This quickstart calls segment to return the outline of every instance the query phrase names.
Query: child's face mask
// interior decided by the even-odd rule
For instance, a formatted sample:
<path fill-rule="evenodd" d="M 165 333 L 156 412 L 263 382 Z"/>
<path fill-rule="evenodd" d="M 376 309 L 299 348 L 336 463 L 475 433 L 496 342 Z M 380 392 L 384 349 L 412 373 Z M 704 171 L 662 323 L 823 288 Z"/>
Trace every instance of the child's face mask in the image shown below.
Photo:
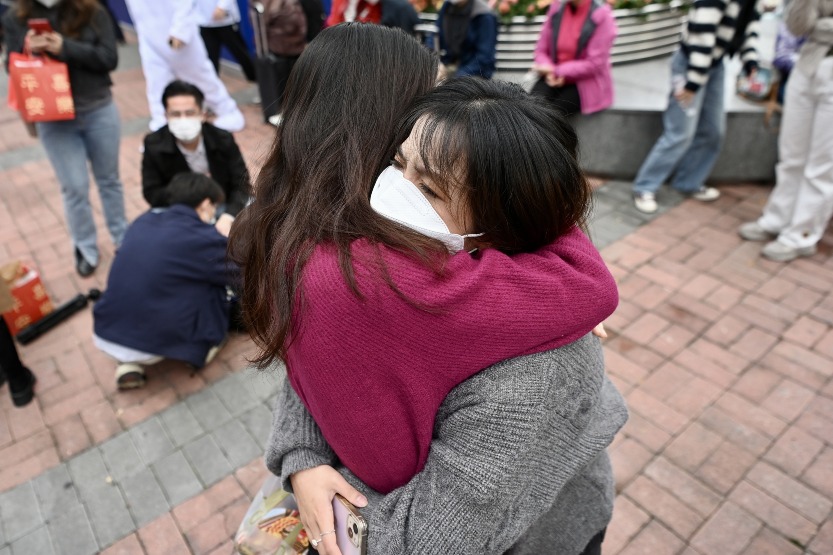
<path fill-rule="evenodd" d="M 427 236 L 435 238 L 443 242 L 451 253 L 455 253 L 464 250 L 465 238 L 482 236 L 482 233 L 462 235 L 450 232 L 448 227 L 430 203 L 415 185 L 403 177 L 403 172 L 392 166 L 388 166 L 379 176 L 372 191 L 370 201 L 372 208 L 381 215 Z"/>

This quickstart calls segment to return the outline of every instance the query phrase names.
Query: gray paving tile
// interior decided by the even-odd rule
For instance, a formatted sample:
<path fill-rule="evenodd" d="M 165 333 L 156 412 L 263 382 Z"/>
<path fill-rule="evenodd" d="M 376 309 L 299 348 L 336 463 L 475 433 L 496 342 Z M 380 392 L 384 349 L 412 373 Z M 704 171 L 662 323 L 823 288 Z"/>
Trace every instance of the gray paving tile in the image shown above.
<path fill-rule="evenodd" d="M 67 469 L 66 465 L 62 464 L 43 473 L 32 481 L 39 503 L 42 515 L 47 520 L 76 506 L 80 505 L 78 494 Z"/>
<path fill-rule="evenodd" d="M 133 517 L 138 529 L 171 509 L 164 494 L 152 471 L 148 468 L 126 479 L 121 484 L 128 508 Z"/>
<path fill-rule="evenodd" d="M 107 480 L 110 475 L 99 450 L 97 449 L 91 449 L 69 460 L 67 463 L 70 475 L 76 488 L 84 501 L 90 500 L 89 493 L 107 485 Z"/>
<path fill-rule="evenodd" d="M 254 440 L 239 421 L 234 420 L 222 425 L 216 430 L 212 434 L 229 461 L 234 468 L 239 467 L 249 462 L 253 459 L 263 454 L 262 448 Z"/>
<path fill-rule="evenodd" d="M 48 529 L 43 525 L 12 543 L 10 552 L 14 555 L 54 555 L 55 553 Z"/>
<path fill-rule="evenodd" d="M 601 187 L 595 191 L 595 195 L 604 195 L 630 203 L 632 202 L 632 182 L 621 181 L 617 180 L 609 180 Z"/>
<path fill-rule="evenodd" d="M 258 370 L 254 368 L 248 368 L 242 373 L 242 377 L 245 383 L 252 388 L 254 395 L 262 401 L 266 401 L 275 397 L 279 390 L 280 379 L 285 373 L 285 367 L 282 362 L 264 370 Z M 273 403 L 269 403 L 270 408 Z"/>
<path fill-rule="evenodd" d="M 238 419 L 245 427 L 261 449 L 265 449 L 271 429 L 272 419 L 272 415 L 269 409 L 265 405 L 261 404 L 251 410 L 239 416 Z"/>
<path fill-rule="evenodd" d="M 232 472 L 232 467 L 211 435 L 206 435 L 197 439 L 186 445 L 183 449 L 186 456 L 191 463 L 202 483 L 207 486 L 213 484 Z"/>
<path fill-rule="evenodd" d="M 173 442 L 177 446 L 182 446 L 205 432 L 198 422 L 186 403 L 181 402 L 164 411 L 160 416 L 164 426 Z"/>
<path fill-rule="evenodd" d="M 138 452 L 146 463 L 150 464 L 159 460 L 173 451 L 175 447 L 167 435 L 158 417 L 153 417 L 137 425 L 130 430 L 130 435 L 135 445 Z"/>
<path fill-rule="evenodd" d="M 197 420 L 206 431 L 212 431 L 231 418 L 230 413 L 216 395 L 211 388 L 207 388 L 187 398 L 186 403 Z"/>
<path fill-rule="evenodd" d="M 132 437 L 130 433 L 125 432 L 103 443 L 99 448 L 111 476 L 117 481 L 121 481 L 147 467 L 147 463 L 142 458 L 135 446 Z"/>
<path fill-rule="evenodd" d="M 181 451 L 176 451 L 151 466 L 155 475 L 162 488 L 171 507 L 175 506 L 202 491 L 202 485 Z"/>
<path fill-rule="evenodd" d="M 10 542 L 22 537 L 43 524 L 44 520 L 39 508 L 35 491 L 31 482 L 26 482 L 0 495 L 0 509 L 2 516 L 2 524 L 4 531 L 5 541 Z"/>
<path fill-rule="evenodd" d="M 86 506 L 89 512 L 90 520 L 100 547 L 106 547 L 135 530 L 134 523 L 128 510 L 124 499 L 118 487 L 114 485 L 106 485 L 90 492 L 91 501 Z"/>
<path fill-rule="evenodd" d="M 236 373 L 230 375 L 213 385 L 212 388 L 217 395 L 232 415 L 238 415 L 252 408 L 262 402 L 253 394 L 253 388 L 247 382 L 246 377 Z"/>
<path fill-rule="evenodd" d="M 99 551 L 99 546 L 93 533 L 91 524 L 83 506 L 79 505 L 69 509 L 62 514 L 51 520 L 48 525 L 57 555 L 93 555 Z"/>

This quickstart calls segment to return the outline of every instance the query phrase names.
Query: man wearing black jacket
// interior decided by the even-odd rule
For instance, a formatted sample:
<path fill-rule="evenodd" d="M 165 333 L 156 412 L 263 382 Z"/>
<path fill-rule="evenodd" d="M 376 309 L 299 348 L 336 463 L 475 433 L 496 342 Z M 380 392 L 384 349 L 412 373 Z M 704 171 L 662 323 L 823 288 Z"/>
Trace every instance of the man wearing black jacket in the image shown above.
<path fill-rule="evenodd" d="M 142 165 L 142 178 L 143 196 L 152 207 L 164 207 L 170 205 L 166 189 L 170 181 L 176 174 L 189 171 L 207 175 L 220 184 L 225 193 L 226 203 L 215 224 L 221 233 L 227 234 L 235 217 L 248 201 L 251 188 L 250 176 L 238 146 L 231 133 L 218 128 L 205 121 L 203 109 L 203 94 L 195 85 L 181 81 L 174 81 L 168 85 L 163 93 L 162 101 L 165 108 L 168 124 L 145 137 Z"/>

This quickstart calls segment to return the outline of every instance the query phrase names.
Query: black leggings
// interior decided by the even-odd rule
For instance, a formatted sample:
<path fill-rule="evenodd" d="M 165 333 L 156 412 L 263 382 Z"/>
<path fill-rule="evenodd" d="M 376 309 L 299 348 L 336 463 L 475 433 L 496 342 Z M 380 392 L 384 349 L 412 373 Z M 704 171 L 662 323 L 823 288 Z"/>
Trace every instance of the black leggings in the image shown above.
<path fill-rule="evenodd" d="M 201 27 L 200 31 L 210 59 L 215 69 L 219 73 L 220 54 L 222 46 L 226 47 L 232 55 L 239 63 L 248 81 L 255 82 L 257 77 L 251 55 L 245 42 L 239 31 L 239 26 L 235 24 L 221 27 Z"/>
<path fill-rule="evenodd" d="M 20 360 L 18 354 L 14 340 L 4 319 L 0 316 L 0 370 L 8 380 L 12 389 L 19 390 L 26 387 L 30 379 L 29 375 Z"/>
<path fill-rule="evenodd" d="M 593 537 L 585 548 L 581 553 L 581 555 L 602 555 L 601 546 L 605 536 L 606 528 Z"/>
<path fill-rule="evenodd" d="M 581 111 L 581 104 L 577 86 L 574 84 L 567 84 L 561 87 L 551 87 L 547 85 L 543 77 L 533 87 L 531 94 L 545 98 L 550 102 L 565 116 L 571 116 Z"/>

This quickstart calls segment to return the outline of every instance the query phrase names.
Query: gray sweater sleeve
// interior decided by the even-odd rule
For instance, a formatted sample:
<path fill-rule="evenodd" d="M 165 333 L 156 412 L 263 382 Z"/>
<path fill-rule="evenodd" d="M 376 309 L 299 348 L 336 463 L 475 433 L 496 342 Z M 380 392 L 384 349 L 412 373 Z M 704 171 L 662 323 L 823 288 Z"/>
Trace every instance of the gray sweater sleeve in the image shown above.
<path fill-rule="evenodd" d="M 284 371 L 280 370 L 281 387 L 276 399 L 273 414 L 273 421 L 265 457 L 267 466 L 272 473 L 281 478 L 282 486 L 286 491 L 292 491 L 289 479 L 293 473 L 320 465 L 330 465 L 335 466 L 339 461 L 323 437 L 319 428 L 302 403 L 296 392 L 292 388 Z"/>
<path fill-rule="evenodd" d="M 337 469 L 370 500 L 368 506 L 360 510 L 369 523 L 368 553 L 372 555 L 401 554 L 502 554 L 516 544 L 533 524 L 550 511 L 565 488 L 582 478 L 594 488 L 611 492 L 600 497 L 597 522 L 569 522 L 569 510 L 555 516 L 555 524 L 565 527 L 563 546 L 582 546 L 608 523 L 612 502 L 612 478 L 607 465 L 603 477 L 583 477 L 604 451 L 627 418 L 624 401 L 605 376 L 601 348 L 596 338 L 588 336 L 570 345 L 548 352 L 506 361 L 481 372 L 455 388 L 446 399 L 437 416 L 433 441 L 426 467 L 406 485 L 384 496 L 370 489 L 343 467 Z M 294 417 L 306 420 L 310 415 L 297 412 Z M 297 438 L 286 443 L 300 446 L 303 442 Z"/>

